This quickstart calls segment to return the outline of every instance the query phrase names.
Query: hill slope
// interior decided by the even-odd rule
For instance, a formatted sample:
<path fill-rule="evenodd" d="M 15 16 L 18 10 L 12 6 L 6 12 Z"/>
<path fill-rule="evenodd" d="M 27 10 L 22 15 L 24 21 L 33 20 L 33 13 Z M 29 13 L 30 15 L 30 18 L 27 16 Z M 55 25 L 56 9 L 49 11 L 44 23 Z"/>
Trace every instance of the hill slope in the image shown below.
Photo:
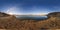
<path fill-rule="evenodd" d="M 41 21 L 29 20 L 20 20 L 16 19 L 16 17 L 15 16 L 6 14 L 6 16 L 2 13 L 0 13 L 0 14 L 4 15 L 1 17 L 0 15 L 0 29 L 4 29 L 17 30 L 47 30 L 52 29 L 50 30 L 60 29 L 60 12 L 52 12 L 54 13 L 50 13 L 46 16 L 48 16 L 48 19 Z M 7 17 L 7 15 L 8 15 L 8 16 Z"/>

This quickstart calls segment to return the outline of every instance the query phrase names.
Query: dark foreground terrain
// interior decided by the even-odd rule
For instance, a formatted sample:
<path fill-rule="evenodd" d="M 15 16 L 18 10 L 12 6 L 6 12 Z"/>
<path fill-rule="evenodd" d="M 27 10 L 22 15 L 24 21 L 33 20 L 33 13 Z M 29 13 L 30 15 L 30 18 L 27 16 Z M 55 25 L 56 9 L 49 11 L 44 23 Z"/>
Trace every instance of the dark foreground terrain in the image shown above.
<path fill-rule="evenodd" d="M 60 30 L 60 12 L 56 12 L 50 13 L 48 15 L 47 14 L 48 18 L 42 21 L 30 20 L 21 20 L 17 19 L 14 15 L 10 15 L 3 13 L 0 12 L 0 29 L 3 30 Z"/>

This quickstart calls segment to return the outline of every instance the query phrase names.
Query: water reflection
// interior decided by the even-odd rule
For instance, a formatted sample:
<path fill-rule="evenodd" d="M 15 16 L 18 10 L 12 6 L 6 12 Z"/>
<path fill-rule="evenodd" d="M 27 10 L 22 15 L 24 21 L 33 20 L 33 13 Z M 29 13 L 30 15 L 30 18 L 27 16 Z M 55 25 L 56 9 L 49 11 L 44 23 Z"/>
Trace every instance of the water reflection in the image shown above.
<path fill-rule="evenodd" d="M 24 15 L 19 15 L 21 16 L 16 16 L 16 18 L 26 20 L 24 19 L 29 20 L 42 20 L 47 18 L 47 16 L 32 16 L 28 15 L 30 16 Z"/>

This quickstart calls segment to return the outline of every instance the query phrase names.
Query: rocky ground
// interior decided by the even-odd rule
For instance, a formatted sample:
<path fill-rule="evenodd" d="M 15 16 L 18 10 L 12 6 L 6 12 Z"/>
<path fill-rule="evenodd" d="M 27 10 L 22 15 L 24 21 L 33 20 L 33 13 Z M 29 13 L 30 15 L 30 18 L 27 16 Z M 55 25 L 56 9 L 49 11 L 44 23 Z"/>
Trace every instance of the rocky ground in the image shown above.
<path fill-rule="evenodd" d="M 32 20 L 23 20 L 15 19 L 17 18 L 13 15 L 10 15 L 3 13 L 0 12 L 0 29 L 3 30 L 1 29 L 6 30 L 60 30 L 60 12 L 56 12 L 50 13 L 47 15 L 49 17 L 45 20 L 40 21 Z"/>

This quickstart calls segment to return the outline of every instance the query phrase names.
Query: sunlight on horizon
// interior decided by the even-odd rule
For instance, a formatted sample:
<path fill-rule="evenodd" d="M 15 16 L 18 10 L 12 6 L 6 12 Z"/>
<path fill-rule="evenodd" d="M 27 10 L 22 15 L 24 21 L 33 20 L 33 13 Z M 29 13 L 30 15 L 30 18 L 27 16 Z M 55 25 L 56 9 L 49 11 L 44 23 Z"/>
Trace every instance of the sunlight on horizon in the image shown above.
<path fill-rule="evenodd" d="M 49 13 L 43 12 L 36 12 L 36 10 L 34 14 L 34 12 L 28 13 L 18 12 L 19 9 L 16 7 L 10 7 L 12 8 L 8 8 L 6 12 L 7 14 L 14 15 L 45 15 Z"/>

